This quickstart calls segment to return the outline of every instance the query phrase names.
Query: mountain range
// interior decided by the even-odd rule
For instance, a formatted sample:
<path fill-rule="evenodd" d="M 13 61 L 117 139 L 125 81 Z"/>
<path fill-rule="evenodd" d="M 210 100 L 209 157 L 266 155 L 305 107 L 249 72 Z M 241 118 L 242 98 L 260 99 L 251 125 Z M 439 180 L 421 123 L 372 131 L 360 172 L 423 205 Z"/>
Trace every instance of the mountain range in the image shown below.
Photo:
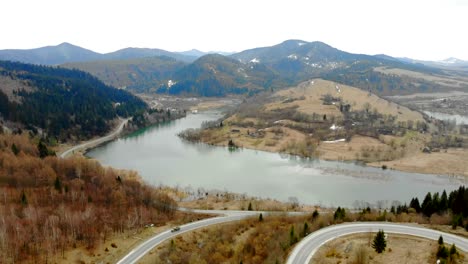
<path fill-rule="evenodd" d="M 374 55 L 354 54 L 339 50 L 321 42 L 308 42 L 300 40 L 287 40 L 277 45 L 251 49 L 236 53 L 209 54 L 196 50 L 181 52 L 171 52 L 159 49 L 126 48 L 112 53 L 101 54 L 66 43 L 60 45 L 28 50 L 0 50 L 0 60 L 12 60 L 38 64 L 50 64 L 79 69 L 93 74 L 106 84 L 138 91 L 209 96 L 223 96 L 229 94 L 252 94 L 266 90 L 273 90 L 297 84 L 305 80 L 318 77 L 373 91 L 383 95 L 435 91 L 448 88 L 458 89 L 460 85 L 451 86 L 450 81 L 434 82 L 427 78 L 420 78 L 420 75 L 451 79 L 454 75 L 451 66 L 458 70 L 462 69 L 466 62 L 453 59 L 442 62 L 427 62 L 393 57 L 385 55 Z M 395 68 L 400 70 L 395 74 Z M 466 87 L 464 83 L 460 87 Z"/>

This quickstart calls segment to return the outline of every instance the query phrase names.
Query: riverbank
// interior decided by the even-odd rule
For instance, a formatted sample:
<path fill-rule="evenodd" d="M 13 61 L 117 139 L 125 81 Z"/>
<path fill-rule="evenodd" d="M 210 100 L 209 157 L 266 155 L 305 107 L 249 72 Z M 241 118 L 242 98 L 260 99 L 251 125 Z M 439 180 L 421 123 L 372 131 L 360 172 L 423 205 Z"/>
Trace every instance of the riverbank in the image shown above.
<path fill-rule="evenodd" d="M 104 143 L 116 139 L 122 131 L 124 127 L 131 118 L 125 119 L 119 119 L 120 122 L 112 132 L 105 136 L 88 140 L 81 143 L 73 146 L 68 144 L 63 144 L 59 146 L 57 153 L 60 158 L 66 158 L 71 155 L 78 154 L 82 155 L 85 152 L 90 149 L 98 146 Z"/>
<path fill-rule="evenodd" d="M 356 135 L 349 140 L 323 141 L 314 140 L 299 131 L 287 127 L 275 126 L 264 129 L 258 129 L 254 127 L 230 126 L 227 121 L 222 128 L 214 128 L 200 131 L 199 140 L 207 144 L 227 147 L 231 140 L 237 147 L 276 153 L 284 153 L 306 157 L 311 157 L 331 161 L 358 161 L 372 167 L 383 167 L 390 169 L 407 172 L 454 176 L 468 177 L 468 149 L 460 148 L 450 148 L 428 153 L 422 151 L 430 138 L 426 135 L 415 133 L 401 137 L 389 136 L 382 136 L 378 139 L 366 136 Z M 248 122 L 259 122 L 253 119 Z"/>

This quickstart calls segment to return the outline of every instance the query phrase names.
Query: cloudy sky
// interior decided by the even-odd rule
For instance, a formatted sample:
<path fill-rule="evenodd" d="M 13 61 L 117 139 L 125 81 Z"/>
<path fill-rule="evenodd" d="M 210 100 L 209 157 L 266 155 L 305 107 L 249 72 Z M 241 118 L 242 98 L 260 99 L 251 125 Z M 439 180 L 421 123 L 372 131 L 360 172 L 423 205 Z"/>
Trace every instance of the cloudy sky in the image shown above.
<path fill-rule="evenodd" d="M 158 48 L 174 51 L 188 50 L 194 48 L 205 51 L 238 51 L 261 46 L 270 46 L 288 39 L 299 39 L 307 41 L 322 41 L 344 51 L 356 53 L 375 54 L 384 53 L 392 56 L 431 60 L 437 60 L 453 57 L 468 60 L 468 0 L 272 0 L 133 0 L 129 1 L 117 0 L 110 1 L 100 0 L 8 0 L 1 3 L 0 20 L 2 31 L 0 49 L 21 48 L 33 48 L 67 42 L 99 52 L 108 52 L 127 47 L 139 47 Z"/>

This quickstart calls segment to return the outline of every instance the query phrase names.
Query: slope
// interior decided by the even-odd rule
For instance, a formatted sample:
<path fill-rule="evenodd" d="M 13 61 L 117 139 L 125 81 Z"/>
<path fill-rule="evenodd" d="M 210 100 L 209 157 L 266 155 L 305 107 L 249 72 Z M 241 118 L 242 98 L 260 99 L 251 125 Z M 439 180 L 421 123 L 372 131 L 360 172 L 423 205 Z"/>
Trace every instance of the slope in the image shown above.
<path fill-rule="evenodd" d="M 263 65 L 254 63 L 246 64 L 225 56 L 214 54 L 210 54 L 200 58 L 193 63 L 186 66 L 175 73 L 171 83 L 160 88 L 157 92 L 173 94 L 194 94 L 204 96 L 224 96 L 228 94 L 253 94 L 263 90 L 267 87 L 274 86 L 280 86 L 281 82 L 275 73 Z"/>
<path fill-rule="evenodd" d="M 110 128 L 110 121 L 119 116 L 125 117 L 136 113 L 147 106 L 144 102 L 127 92 L 105 85 L 96 78 L 85 72 L 54 67 L 41 66 L 12 62 L 0 61 L 0 113 L 5 119 L 24 124 L 28 128 L 35 130 L 43 128 L 48 136 L 64 140 L 72 138 L 87 138 L 97 135 L 105 134 Z"/>
<path fill-rule="evenodd" d="M 182 68 L 186 64 L 171 57 L 163 56 L 158 57 L 150 57 L 138 59 L 106 60 L 76 63 L 70 63 L 62 65 L 63 67 L 72 69 L 74 68 L 88 72 L 95 76 L 105 83 L 111 86 L 125 88 L 140 92 L 144 91 L 148 92 L 153 91 L 167 82 L 167 80 L 171 79 L 174 72 Z"/>

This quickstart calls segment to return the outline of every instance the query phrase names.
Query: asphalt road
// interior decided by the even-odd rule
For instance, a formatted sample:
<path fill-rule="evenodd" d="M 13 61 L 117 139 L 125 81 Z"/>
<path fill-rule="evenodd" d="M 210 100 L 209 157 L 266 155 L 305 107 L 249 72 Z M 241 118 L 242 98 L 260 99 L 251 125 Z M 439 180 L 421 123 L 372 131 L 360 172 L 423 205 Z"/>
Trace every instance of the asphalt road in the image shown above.
<path fill-rule="evenodd" d="M 225 214 L 225 216 L 216 217 L 202 220 L 194 222 L 184 225 L 180 226 L 180 231 L 175 232 L 171 232 L 171 230 L 168 230 L 154 236 L 141 244 L 129 253 L 119 261 L 118 260 L 117 264 L 128 264 L 137 263 L 137 261 L 149 252 L 153 248 L 169 239 L 179 235 L 186 232 L 205 227 L 212 225 L 241 220 L 250 217 L 259 215 L 259 213 L 264 213 L 266 212 L 244 211 L 219 211 L 189 210 L 191 211 L 200 213 Z M 187 209 L 183 209 L 183 211 L 188 211 Z"/>
<path fill-rule="evenodd" d="M 394 224 L 379 222 L 367 222 L 365 223 L 348 223 L 331 226 L 317 231 L 309 235 L 297 244 L 291 253 L 286 263 L 289 264 L 308 264 L 317 250 L 325 243 L 341 236 L 357 233 L 376 232 L 383 228 L 385 233 L 392 234 L 405 234 L 436 240 L 442 235 L 446 244 L 454 244 L 463 251 L 468 252 L 468 239 L 450 234 L 434 230 L 413 225 Z M 390 235 L 388 239 L 392 239 Z"/>
<path fill-rule="evenodd" d="M 116 129 L 109 134 L 91 141 L 86 142 L 82 144 L 75 146 L 65 151 L 58 156 L 61 158 L 65 158 L 69 155 L 73 153 L 75 151 L 84 150 L 91 147 L 101 144 L 107 141 L 109 141 L 113 139 L 120 134 L 124 126 L 128 121 L 130 119 L 124 119 Z"/>

